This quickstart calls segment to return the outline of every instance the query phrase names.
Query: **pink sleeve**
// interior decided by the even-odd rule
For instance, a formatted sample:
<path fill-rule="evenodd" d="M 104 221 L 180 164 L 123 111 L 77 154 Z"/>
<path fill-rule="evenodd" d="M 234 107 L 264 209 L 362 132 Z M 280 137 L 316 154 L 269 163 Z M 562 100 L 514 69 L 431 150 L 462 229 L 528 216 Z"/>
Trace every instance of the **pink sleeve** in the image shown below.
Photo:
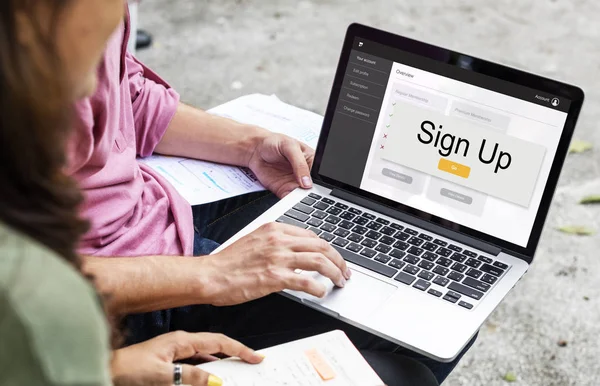
<path fill-rule="evenodd" d="M 140 62 L 131 53 L 126 53 L 126 65 L 135 123 L 137 154 L 142 157 L 150 156 L 166 131 L 175 113 L 179 103 L 179 94 L 155 73 Z"/>

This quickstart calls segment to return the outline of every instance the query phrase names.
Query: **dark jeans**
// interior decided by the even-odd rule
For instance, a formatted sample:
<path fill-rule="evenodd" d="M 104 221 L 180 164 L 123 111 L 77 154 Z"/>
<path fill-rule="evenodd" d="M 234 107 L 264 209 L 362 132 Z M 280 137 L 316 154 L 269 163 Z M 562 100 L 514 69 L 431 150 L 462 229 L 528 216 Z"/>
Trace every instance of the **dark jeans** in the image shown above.
<path fill-rule="evenodd" d="M 129 333 L 128 344 L 137 343 L 166 332 L 175 330 L 219 332 L 238 340 L 255 349 L 259 349 L 338 329 L 345 332 L 388 386 L 399 385 L 434 385 L 443 381 L 474 342 L 475 337 L 453 362 L 441 363 L 400 347 L 385 340 L 281 296 L 275 294 L 242 305 L 223 307 L 200 305 L 129 316 L 126 320 Z M 194 255 L 208 254 L 275 203 L 277 199 L 269 193 L 259 192 L 193 208 L 196 237 L 194 243 Z"/>

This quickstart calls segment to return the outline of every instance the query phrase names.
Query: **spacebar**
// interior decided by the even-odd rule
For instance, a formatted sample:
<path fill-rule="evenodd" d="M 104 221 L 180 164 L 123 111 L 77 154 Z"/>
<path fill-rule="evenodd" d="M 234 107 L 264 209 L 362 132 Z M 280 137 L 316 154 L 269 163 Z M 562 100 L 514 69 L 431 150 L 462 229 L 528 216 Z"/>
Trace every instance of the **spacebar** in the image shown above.
<path fill-rule="evenodd" d="M 344 259 L 360 266 L 376 272 L 388 277 L 394 276 L 398 271 L 395 269 L 384 265 L 359 255 L 343 248 L 341 248 L 335 245 L 332 245 L 341 255 Z"/>

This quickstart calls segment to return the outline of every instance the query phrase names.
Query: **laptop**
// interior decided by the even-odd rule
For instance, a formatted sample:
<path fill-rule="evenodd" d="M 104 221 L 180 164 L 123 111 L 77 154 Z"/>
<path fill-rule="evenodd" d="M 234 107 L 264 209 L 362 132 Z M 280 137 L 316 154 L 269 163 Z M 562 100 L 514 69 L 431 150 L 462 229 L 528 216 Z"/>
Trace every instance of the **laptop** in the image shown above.
<path fill-rule="evenodd" d="M 585 95 L 580 88 L 473 57 L 354 23 L 347 30 L 312 169 L 313 189 L 295 190 L 229 240 L 221 249 L 266 223 L 275 221 L 309 229 L 331 244 L 347 262 L 354 274 L 343 289 L 334 289 L 332 282 L 313 272 L 296 272 L 301 275 L 311 275 L 328 286 L 328 294 L 322 299 L 289 290 L 282 294 L 324 313 L 434 359 L 447 363 L 456 357 L 533 263 L 534 255 Z"/>

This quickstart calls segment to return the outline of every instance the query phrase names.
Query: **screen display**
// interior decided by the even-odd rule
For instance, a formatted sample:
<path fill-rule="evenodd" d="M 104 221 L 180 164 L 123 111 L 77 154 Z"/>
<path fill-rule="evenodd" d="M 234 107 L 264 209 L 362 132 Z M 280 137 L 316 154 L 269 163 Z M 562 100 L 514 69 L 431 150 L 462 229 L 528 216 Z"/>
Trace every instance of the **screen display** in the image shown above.
<path fill-rule="evenodd" d="M 566 120 L 570 102 L 538 91 L 470 71 L 468 60 L 461 68 L 397 50 L 387 56 L 385 46 L 357 38 L 351 51 L 319 170 L 321 175 L 484 233 L 523 247 L 527 245 Z"/>

